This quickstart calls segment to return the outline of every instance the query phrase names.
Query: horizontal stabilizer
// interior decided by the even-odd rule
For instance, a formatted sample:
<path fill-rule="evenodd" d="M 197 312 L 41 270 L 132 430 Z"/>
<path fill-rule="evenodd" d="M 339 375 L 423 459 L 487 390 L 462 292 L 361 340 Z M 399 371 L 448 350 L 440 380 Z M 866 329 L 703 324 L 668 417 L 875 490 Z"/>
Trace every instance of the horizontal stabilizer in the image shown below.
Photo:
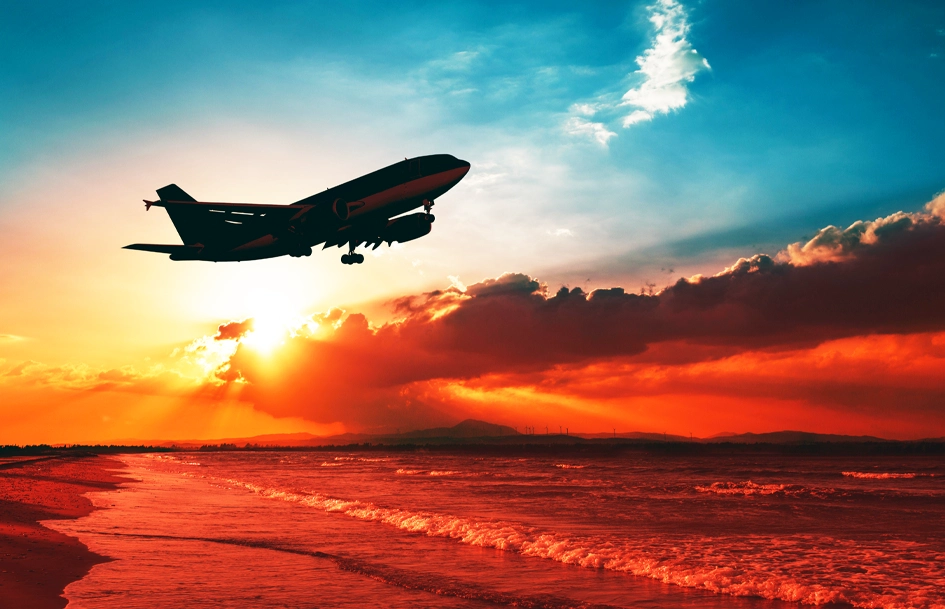
<path fill-rule="evenodd" d="M 196 202 L 196 200 L 175 184 L 171 184 L 156 191 L 162 201 L 177 201 Z"/>
<path fill-rule="evenodd" d="M 160 244 L 132 244 L 122 247 L 126 249 L 168 254 L 176 258 L 186 258 L 192 256 L 198 256 L 204 246 L 199 245 L 182 245 Z"/>

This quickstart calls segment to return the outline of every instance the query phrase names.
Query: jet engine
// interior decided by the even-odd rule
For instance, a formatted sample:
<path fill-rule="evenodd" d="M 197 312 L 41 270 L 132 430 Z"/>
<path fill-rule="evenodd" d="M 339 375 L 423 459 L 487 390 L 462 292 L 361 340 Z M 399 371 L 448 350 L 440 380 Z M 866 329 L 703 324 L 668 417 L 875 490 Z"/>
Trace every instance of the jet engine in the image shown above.
<path fill-rule="evenodd" d="M 350 211 L 348 203 L 344 199 L 338 198 L 334 200 L 332 207 L 332 212 L 339 220 L 344 221 L 348 219 Z"/>
<path fill-rule="evenodd" d="M 434 219 L 433 215 L 422 213 L 417 213 L 390 220 L 383 232 L 381 236 L 383 241 L 390 243 L 395 242 L 407 242 L 425 236 L 431 232 Z"/>

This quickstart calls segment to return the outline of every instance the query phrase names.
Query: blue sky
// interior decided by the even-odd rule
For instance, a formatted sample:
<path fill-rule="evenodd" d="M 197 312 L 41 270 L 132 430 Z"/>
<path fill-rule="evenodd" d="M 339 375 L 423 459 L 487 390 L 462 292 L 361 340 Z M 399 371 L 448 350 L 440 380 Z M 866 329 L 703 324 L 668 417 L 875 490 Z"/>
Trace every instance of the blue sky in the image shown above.
<path fill-rule="evenodd" d="M 361 291 L 365 298 L 441 283 L 448 274 L 473 280 L 507 271 L 530 272 L 553 282 L 597 285 L 666 282 L 659 268 L 688 272 L 711 271 L 734 256 L 775 250 L 822 227 L 919 207 L 944 187 L 945 5 L 938 2 L 669 2 L 602 2 L 578 9 L 574 3 L 311 3 L 305 2 L 7 3 L 0 28 L 0 177 L 7 186 L 0 202 L 0 229 L 26 231 L 26 210 L 53 215 L 76 196 L 90 197 L 85 210 L 94 215 L 134 208 L 136 223 L 121 234 L 94 233 L 110 246 L 142 240 L 142 229 L 173 240 L 175 236 L 165 218 L 139 217 L 136 202 L 172 180 L 204 199 L 289 202 L 407 156 L 446 151 L 473 162 L 473 172 L 438 208 L 438 231 L 410 248 L 404 259 L 421 271 L 411 280 Z M 115 185 L 107 201 L 91 196 L 108 183 Z M 317 268 L 335 274 L 336 257 L 328 256 Z M 648 114 L 627 127 L 622 124 L 634 111 Z M 87 175 L 87 180 L 58 181 L 59 175 Z"/>
<path fill-rule="evenodd" d="M 712 275 L 759 251 L 772 255 L 822 229 L 921 208 L 945 188 L 945 6 L 943 2 L 671 0 L 581 3 L 442 2 L 418 3 L 164 2 L 4 2 L 0 16 L 0 371 L 34 371 L 3 382 L 6 402 L 19 403 L 0 426 L 13 441 L 167 437 L 223 437 L 311 428 L 301 419 L 281 419 L 282 398 L 262 412 L 237 391 L 196 404 L 179 387 L 220 370 L 232 345 L 205 352 L 222 324 L 253 318 L 258 334 L 276 341 L 333 308 L 363 313 L 375 326 L 393 320 L 391 300 L 517 272 L 557 287 L 658 289 L 695 274 Z M 869 433 L 889 428 L 908 438 L 940 426 L 929 412 L 940 394 L 940 336 L 868 336 L 877 326 L 862 326 L 856 336 L 788 355 L 743 351 L 715 367 L 692 362 L 689 344 L 655 351 L 653 367 L 629 375 L 621 359 L 574 370 L 565 364 L 458 395 L 455 411 L 502 422 L 522 425 L 523 396 L 531 413 L 602 412 L 598 387 L 614 387 L 614 410 L 587 419 L 587 429 L 666 429 L 704 419 L 704 431 L 796 429 Z M 473 165 L 461 184 L 436 201 L 436 223 L 428 237 L 366 253 L 365 264 L 342 266 L 338 249 L 299 259 L 285 257 L 238 264 L 187 263 L 121 248 L 128 243 L 179 243 L 165 211 L 140 203 L 171 182 L 203 201 L 289 203 L 410 156 L 452 153 Z M 852 267 L 861 293 L 841 295 L 845 307 L 872 301 L 873 287 L 899 286 L 923 295 L 922 273 L 882 276 L 861 265 L 834 267 L 824 261 L 819 277 L 842 277 Z M 887 298 L 892 332 L 941 327 L 936 313 L 912 298 Z M 75 386 L 140 377 L 141 396 Z M 824 414 L 846 406 L 868 417 L 846 422 Z M 912 414 L 887 417 L 890 394 Z M 535 325 L 538 341 L 568 330 Z M 934 300 L 935 266 L 920 265 Z M 737 329 L 744 309 L 721 306 Z M 59 421 L 62 436 L 48 437 L 48 421 Z M 475 404 L 499 404 L 493 414 L 481 414 Z M 147 379 L 167 379 L 166 393 Z M 741 392 L 756 381 L 762 393 Z M 434 379 L 429 396 L 445 387 Z"/>

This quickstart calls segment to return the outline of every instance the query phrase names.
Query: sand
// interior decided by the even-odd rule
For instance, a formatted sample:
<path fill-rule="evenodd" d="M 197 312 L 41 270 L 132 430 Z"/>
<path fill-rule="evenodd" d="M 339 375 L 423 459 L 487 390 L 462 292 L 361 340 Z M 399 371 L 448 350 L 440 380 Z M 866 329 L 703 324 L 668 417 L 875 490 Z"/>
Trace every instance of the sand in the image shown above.
<path fill-rule="evenodd" d="M 125 479 L 105 470 L 124 467 L 122 463 L 114 459 L 96 456 L 59 455 L 50 457 L 11 459 L 0 460 L 0 605 L 4 608 L 40 609 L 63 608 L 68 603 L 62 594 L 66 585 L 85 576 L 93 565 L 109 560 L 92 552 L 78 540 L 42 526 L 40 520 L 79 518 L 93 511 L 90 500 L 80 495 L 91 491 L 112 489 Z"/>

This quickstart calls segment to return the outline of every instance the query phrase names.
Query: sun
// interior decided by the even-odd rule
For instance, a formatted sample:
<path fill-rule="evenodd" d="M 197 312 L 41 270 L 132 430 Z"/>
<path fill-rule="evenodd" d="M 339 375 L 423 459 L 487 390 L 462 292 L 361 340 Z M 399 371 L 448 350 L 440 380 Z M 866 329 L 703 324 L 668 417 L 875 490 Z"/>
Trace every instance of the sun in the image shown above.
<path fill-rule="evenodd" d="M 293 330 L 303 323 L 303 319 L 297 311 L 293 309 L 287 301 L 276 298 L 268 297 L 259 299 L 251 305 L 252 330 L 241 339 L 241 343 L 263 355 L 269 356 L 288 339 Z"/>
<path fill-rule="evenodd" d="M 267 315 L 262 315 L 253 318 L 253 329 L 242 338 L 242 343 L 262 354 L 269 355 L 278 347 L 284 343 L 288 333 L 289 327 L 288 318 L 278 318 Z"/>

